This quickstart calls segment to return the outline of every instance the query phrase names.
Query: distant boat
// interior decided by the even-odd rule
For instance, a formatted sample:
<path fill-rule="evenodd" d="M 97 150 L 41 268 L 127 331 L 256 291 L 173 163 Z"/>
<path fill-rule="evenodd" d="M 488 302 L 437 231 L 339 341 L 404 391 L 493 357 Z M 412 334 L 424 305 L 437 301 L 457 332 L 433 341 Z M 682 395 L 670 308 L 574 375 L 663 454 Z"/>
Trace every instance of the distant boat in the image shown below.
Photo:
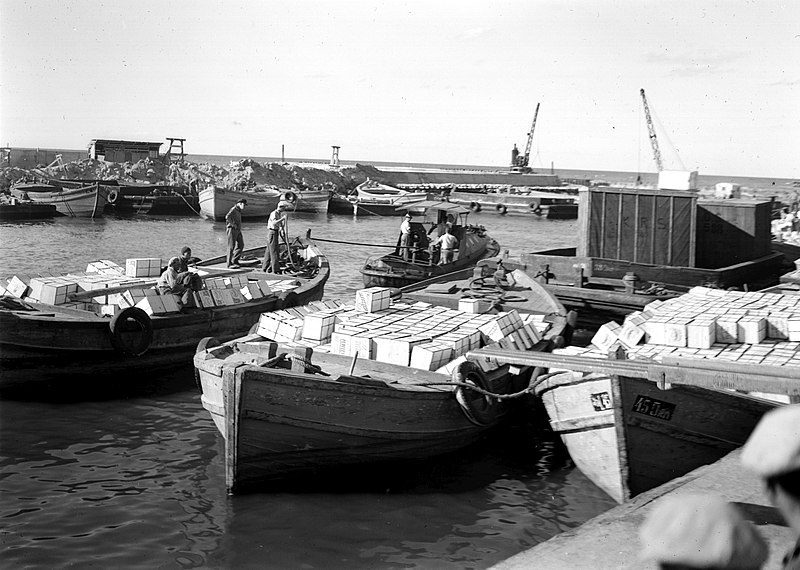
<path fill-rule="evenodd" d="M 265 218 L 275 209 L 282 196 L 282 192 L 275 190 L 264 190 L 259 192 L 230 190 L 211 185 L 198 192 L 201 215 L 206 218 L 218 221 L 224 221 L 226 215 L 239 199 L 247 199 L 247 205 L 242 212 L 242 219 L 255 218 Z"/>
<path fill-rule="evenodd" d="M 292 205 L 291 210 L 298 212 L 321 213 L 327 213 L 331 194 L 329 190 L 325 189 L 319 190 L 315 188 L 310 190 L 294 190 L 285 192 L 283 198 Z"/>
<path fill-rule="evenodd" d="M 400 245 L 399 237 L 395 251 L 377 258 L 369 258 L 361 270 L 365 286 L 399 287 L 474 266 L 481 259 L 498 255 L 500 248 L 499 244 L 485 232 L 485 227 L 467 225 L 468 208 L 444 201 L 428 200 L 417 202 L 412 202 L 399 208 L 424 215 L 432 214 L 436 216 L 432 220 L 420 222 L 412 221 L 411 251 L 407 254 L 406 259 Z M 452 262 L 438 265 L 439 253 L 430 249 L 430 243 L 439 235 L 429 236 L 425 224 L 430 223 L 433 229 L 437 228 L 444 229 L 448 215 L 452 217 L 452 235 L 458 239 L 458 249 Z"/>
<path fill-rule="evenodd" d="M 449 198 L 451 202 L 467 206 L 474 212 L 488 212 L 502 214 L 531 214 L 549 219 L 572 219 L 577 218 L 578 214 L 577 186 L 565 186 L 563 187 L 529 188 L 512 187 L 498 188 L 494 190 L 482 190 L 467 191 L 463 189 L 450 191 Z"/>
<path fill-rule="evenodd" d="M 351 214 L 356 216 L 361 215 L 396 216 L 398 207 L 412 202 L 425 200 L 431 197 L 430 193 L 422 191 L 414 192 L 404 190 L 368 179 L 356 187 L 352 194 L 346 196 L 338 195 L 332 197 L 330 208 L 337 213 Z"/>
<path fill-rule="evenodd" d="M 29 200 L 35 203 L 53 205 L 60 214 L 73 217 L 98 217 L 102 216 L 108 195 L 108 190 L 103 186 L 97 183 L 90 185 L 72 189 L 63 188 L 48 184 L 34 183 L 19 183 L 11 187 L 12 195 L 23 200 Z"/>

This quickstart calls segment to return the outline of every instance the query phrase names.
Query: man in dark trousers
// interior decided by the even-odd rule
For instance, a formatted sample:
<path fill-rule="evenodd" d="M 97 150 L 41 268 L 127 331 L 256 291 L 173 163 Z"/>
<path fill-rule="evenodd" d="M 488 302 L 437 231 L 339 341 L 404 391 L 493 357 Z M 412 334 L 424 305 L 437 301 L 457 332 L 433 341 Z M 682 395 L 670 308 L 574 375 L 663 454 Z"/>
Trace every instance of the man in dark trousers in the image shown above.
<path fill-rule="evenodd" d="M 242 234 L 242 215 L 241 213 L 247 204 L 247 200 L 242 198 L 230 209 L 225 218 L 226 222 L 227 241 L 228 245 L 227 263 L 227 267 L 232 268 L 239 268 L 238 263 L 244 248 L 244 242 Z"/>
<path fill-rule="evenodd" d="M 267 224 L 267 246 L 265 250 L 262 267 L 262 271 L 266 272 L 269 271 L 274 274 L 280 274 L 279 251 L 280 242 L 279 239 L 281 234 L 285 229 L 286 217 L 283 212 L 289 208 L 289 204 L 284 201 L 280 201 L 274 211 L 270 214 Z"/>

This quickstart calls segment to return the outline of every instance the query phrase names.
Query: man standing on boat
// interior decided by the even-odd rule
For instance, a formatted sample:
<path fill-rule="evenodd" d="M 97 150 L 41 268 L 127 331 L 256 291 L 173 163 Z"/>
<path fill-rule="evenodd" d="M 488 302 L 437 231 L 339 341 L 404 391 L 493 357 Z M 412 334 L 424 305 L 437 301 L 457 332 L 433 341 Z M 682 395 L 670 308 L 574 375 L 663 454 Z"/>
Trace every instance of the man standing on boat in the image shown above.
<path fill-rule="evenodd" d="M 227 263 L 227 267 L 232 268 L 239 268 L 238 263 L 244 248 L 244 242 L 242 234 L 242 215 L 241 213 L 247 204 L 247 200 L 242 198 L 230 209 L 225 218 L 226 222 L 227 241 L 228 245 Z"/>
<path fill-rule="evenodd" d="M 439 245 L 441 249 L 440 256 L 439 265 L 450 263 L 454 261 L 454 255 L 458 248 L 458 239 L 452 235 L 452 231 L 450 226 L 446 226 L 442 235 L 430 245 L 435 246 Z"/>
<path fill-rule="evenodd" d="M 280 236 L 285 229 L 286 216 L 282 213 L 289 208 L 289 204 L 284 201 L 280 201 L 275 209 L 270 215 L 267 224 L 267 246 L 265 250 L 262 266 L 262 271 L 267 272 L 269 267 L 269 272 L 275 274 L 280 274 L 279 252 Z"/>
<path fill-rule="evenodd" d="M 795 542 L 784 557 L 782 569 L 787 570 L 800 570 L 800 404 L 792 404 L 779 407 L 765 414 L 742 449 L 741 460 L 744 467 L 760 476 L 764 482 L 769 500 L 781 513 L 791 529 Z"/>
<path fill-rule="evenodd" d="M 406 213 L 400 227 L 400 244 L 401 254 L 404 260 L 408 261 L 410 257 L 411 235 L 411 223 L 412 217 L 410 213 Z"/>

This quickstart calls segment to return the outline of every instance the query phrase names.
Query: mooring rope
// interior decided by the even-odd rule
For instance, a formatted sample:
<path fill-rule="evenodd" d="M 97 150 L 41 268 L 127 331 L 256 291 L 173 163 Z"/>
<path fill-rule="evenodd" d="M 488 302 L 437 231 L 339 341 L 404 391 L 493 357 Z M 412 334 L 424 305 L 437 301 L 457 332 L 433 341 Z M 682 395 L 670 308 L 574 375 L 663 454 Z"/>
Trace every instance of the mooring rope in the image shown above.
<path fill-rule="evenodd" d="M 369 247 L 379 247 L 396 249 L 398 246 L 394 245 L 374 244 L 336 240 L 325 239 L 316 237 L 313 237 L 313 240 L 321 242 L 342 244 Z M 408 246 L 406 247 L 410 248 L 413 246 Z"/>

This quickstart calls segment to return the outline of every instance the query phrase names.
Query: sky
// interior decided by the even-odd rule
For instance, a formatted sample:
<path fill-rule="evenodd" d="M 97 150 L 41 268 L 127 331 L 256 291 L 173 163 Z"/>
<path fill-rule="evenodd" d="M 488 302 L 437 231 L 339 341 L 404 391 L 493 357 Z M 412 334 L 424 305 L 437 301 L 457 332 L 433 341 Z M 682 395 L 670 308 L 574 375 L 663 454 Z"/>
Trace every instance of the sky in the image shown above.
<path fill-rule="evenodd" d="M 188 153 L 280 157 L 283 144 L 286 157 L 329 159 L 335 144 L 341 160 L 506 166 L 514 144 L 524 151 L 537 103 L 539 107 L 529 164 L 538 168 L 655 172 L 640 92 L 643 87 L 656 125 L 656 135 L 667 169 L 698 169 L 701 174 L 800 178 L 800 1 L 750 1 L 658 0 L 330 1 L 303 0 L 237 1 L 0 0 L 0 144 L 24 147 L 83 149 L 95 138 L 162 141 L 167 137 L 185 138 Z"/>

